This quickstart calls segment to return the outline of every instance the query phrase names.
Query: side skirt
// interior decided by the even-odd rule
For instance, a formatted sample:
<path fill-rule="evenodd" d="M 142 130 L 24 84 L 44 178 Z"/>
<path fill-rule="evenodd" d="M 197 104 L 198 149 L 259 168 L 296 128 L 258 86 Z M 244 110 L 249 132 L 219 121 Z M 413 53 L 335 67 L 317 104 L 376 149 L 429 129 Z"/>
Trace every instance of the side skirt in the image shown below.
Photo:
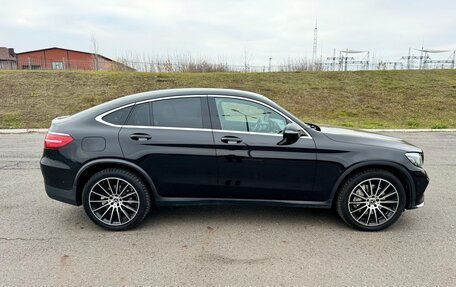
<path fill-rule="evenodd" d="M 269 200 L 247 199 L 236 199 L 224 198 L 220 199 L 206 198 L 168 198 L 161 197 L 155 199 L 155 204 L 158 206 L 187 206 L 191 205 L 195 206 L 212 205 L 239 205 L 262 206 L 274 206 L 293 207 L 326 208 L 331 208 L 330 201 L 321 202 L 307 201 L 298 201 L 276 200 Z"/>

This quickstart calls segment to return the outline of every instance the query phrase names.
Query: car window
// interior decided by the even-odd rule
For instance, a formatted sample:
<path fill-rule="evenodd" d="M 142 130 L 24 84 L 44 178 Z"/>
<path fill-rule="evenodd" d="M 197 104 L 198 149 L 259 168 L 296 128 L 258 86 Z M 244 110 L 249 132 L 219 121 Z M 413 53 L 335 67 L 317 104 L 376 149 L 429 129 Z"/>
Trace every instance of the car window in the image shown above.
<path fill-rule="evenodd" d="M 228 130 L 248 132 L 268 133 L 275 134 L 281 134 L 287 123 L 287 120 L 282 116 L 273 110 L 265 106 L 250 101 L 230 98 L 215 98 L 216 106 L 222 130 Z"/>
<path fill-rule="evenodd" d="M 130 115 L 127 122 L 127 125 L 138 126 L 150 126 L 151 121 L 150 120 L 150 114 L 149 103 L 141 103 L 143 104 L 138 104 L 134 106 L 133 110 Z"/>
<path fill-rule="evenodd" d="M 125 122 L 130 112 L 132 107 L 131 106 L 129 107 L 123 108 L 116 111 L 110 113 L 106 115 L 102 118 L 103 120 L 104 121 L 113 124 L 119 125 L 123 125 Z"/>
<path fill-rule="evenodd" d="M 201 98 L 197 97 L 192 98 L 183 98 L 164 100 L 154 101 L 152 105 L 153 126 L 170 127 L 195 128 L 203 128 L 203 120 L 201 104 Z"/>

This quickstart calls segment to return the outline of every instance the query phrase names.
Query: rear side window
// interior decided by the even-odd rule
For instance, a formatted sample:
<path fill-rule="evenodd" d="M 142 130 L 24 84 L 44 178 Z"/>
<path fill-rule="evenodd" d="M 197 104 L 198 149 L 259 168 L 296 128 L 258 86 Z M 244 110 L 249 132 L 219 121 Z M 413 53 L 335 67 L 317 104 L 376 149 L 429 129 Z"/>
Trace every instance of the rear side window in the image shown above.
<path fill-rule="evenodd" d="M 150 126 L 150 104 L 148 103 L 141 103 L 143 104 L 138 104 L 134 106 L 133 110 L 130 115 L 127 122 L 127 125 L 138 126 Z"/>
<path fill-rule="evenodd" d="M 154 101 L 152 104 L 153 126 L 170 127 L 197 128 L 203 128 L 203 121 L 201 99 L 202 98 L 197 97 L 193 98 L 184 98 L 165 100 Z"/>
<path fill-rule="evenodd" d="M 132 108 L 130 105 L 129 107 L 123 108 L 116 111 L 110 113 L 106 115 L 101 119 L 104 121 L 112 124 L 119 125 L 123 125 L 125 122 Z"/>

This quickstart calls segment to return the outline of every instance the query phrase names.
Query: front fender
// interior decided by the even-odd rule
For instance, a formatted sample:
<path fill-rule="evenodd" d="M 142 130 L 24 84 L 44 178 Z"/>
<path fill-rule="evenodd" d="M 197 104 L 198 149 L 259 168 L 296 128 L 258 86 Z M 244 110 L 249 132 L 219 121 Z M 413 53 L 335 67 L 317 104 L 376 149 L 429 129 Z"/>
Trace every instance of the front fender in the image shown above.
<path fill-rule="evenodd" d="M 395 175 L 399 174 L 408 186 L 404 189 L 406 190 L 407 202 L 406 207 L 409 208 L 411 202 L 415 202 L 415 186 L 412 178 L 410 174 L 405 167 L 398 163 L 387 161 L 376 160 L 374 161 L 367 161 L 354 164 L 350 166 L 341 174 L 332 188 L 329 201 L 332 207 L 333 201 L 336 196 L 339 189 L 341 185 L 348 176 L 353 173 L 360 170 L 370 168 L 383 168 L 393 172 Z"/>

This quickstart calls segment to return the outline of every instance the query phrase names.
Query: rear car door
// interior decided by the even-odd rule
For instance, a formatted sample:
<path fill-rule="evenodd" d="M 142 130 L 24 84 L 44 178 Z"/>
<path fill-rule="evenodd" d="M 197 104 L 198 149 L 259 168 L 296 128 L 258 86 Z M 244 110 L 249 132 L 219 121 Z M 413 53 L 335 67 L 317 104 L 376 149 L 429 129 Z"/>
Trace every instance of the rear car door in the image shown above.
<path fill-rule="evenodd" d="M 207 96 L 180 96 L 178 97 L 156 99 L 136 104 L 131 112 L 126 124 L 120 129 L 119 139 L 125 158 L 137 164 L 149 174 L 155 185 L 160 197 L 205 197 L 217 188 L 217 168 L 213 136 L 211 131 L 208 107 Z"/>
<path fill-rule="evenodd" d="M 218 162 L 219 184 L 220 188 L 219 197 L 231 198 L 275 200 L 289 200 L 310 201 L 315 200 L 312 190 L 315 176 L 316 158 L 315 144 L 312 138 L 307 134 L 291 145 L 277 145 L 283 138 L 282 132 L 284 128 L 291 120 L 272 107 L 261 102 L 249 99 L 226 96 L 209 96 L 209 102 Z"/>

